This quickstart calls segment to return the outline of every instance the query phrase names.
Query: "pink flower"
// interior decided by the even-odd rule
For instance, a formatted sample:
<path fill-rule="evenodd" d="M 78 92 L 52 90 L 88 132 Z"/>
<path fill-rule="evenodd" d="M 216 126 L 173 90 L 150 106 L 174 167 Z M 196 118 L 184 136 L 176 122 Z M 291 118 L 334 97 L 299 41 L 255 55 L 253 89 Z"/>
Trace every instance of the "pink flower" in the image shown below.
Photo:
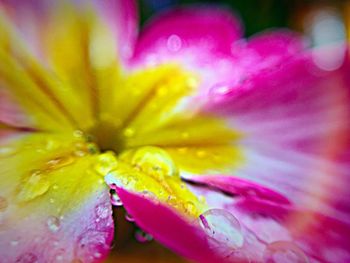
<path fill-rule="evenodd" d="M 183 256 L 199 262 L 350 262 L 350 248 L 349 163 L 350 159 L 349 57 L 345 58 L 344 65 L 333 71 L 322 70 L 314 62 L 315 51 L 306 49 L 301 36 L 285 30 L 272 31 L 243 40 L 241 22 L 226 10 L 210 7 L 190 7 L 165 12 L 154 19 L 137 35 L 136 7 L 133 1 L 2 1 L 0 11 L 0 248 L 1 262 L 100 262 L 107 257 L 113 237 L 112 205 L 123 205 L 137 225 L 166 246 Z"/>

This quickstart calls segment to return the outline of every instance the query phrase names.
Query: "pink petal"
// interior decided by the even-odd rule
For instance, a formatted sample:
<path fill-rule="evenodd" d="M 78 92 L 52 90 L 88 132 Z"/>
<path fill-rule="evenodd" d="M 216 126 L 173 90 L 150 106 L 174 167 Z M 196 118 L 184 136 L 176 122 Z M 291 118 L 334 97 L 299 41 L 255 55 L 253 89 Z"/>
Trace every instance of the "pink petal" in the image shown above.
<path fill-rule="evenodd" d="M 2 262 L 36 262 L 35 260 L 29 261 L 24 261 L 25 258 L 31 258 L 35 259 L 39 262 L 55 262 L 60 260 L 63 262 L 69 262 L 74 259 L 86 262 L 102 262 L 108 255 L 113 238 L 113 222 L 110 202 L 108 193 L 99 192 L 95 192 L 96 196 L 91 198 L 69 213 L 60 218 L 51 216 L 46 210 L 34 209 L 31 216 L 23 218 L 22 221 L 8 222 L 10 215 L 6 214 L 1 220 L 3 227 L 11 225 L 11 228 L 2 229 L 0 236 L 0 249 Z M 98 209 L 105 209 L 104 214 L 98 215 Z M 20 211 L 13 211 L 13 213 L 20 213 Z"/>
<path fill-rule="evenodd" d="M 294 32 L 286 30 L 275 30 L 271 31 L 263 32 L 253 36 L 246 41 L 239 41 L 233 44 L 232 49 L 232 55 L 234 60 L 238 60 L 235 63 L 244 70 L 244 76 L 241 76 L 246 79 L 253 75 L 259 74 L 263 71 L 269 71 L 277 69 L 282 64 L 284 64 L 294 56 L 302 52 L 305 48 L 305 44 L 301 36 Z"/>
<path fill-rule="evenodd" d="M 290 247 L 297 247 L 308 257 L 310 261 L 315 260 L 323 262 L 347 262 L 350 258 L 349 248 L 350 240 L 350 225 L 339 220 L 331 215 L 324 215 L 320 212 L 312 212 L 308 210 L 299 210 L 290 204 L 286 205 L 280 198 L 275 197 L 280 195 L 268 188 L 264 188 L 249 181 L 239 179 L 225 176 L 209 176 L 201 178 L 196 178 L 194 181 L 201 184 L 200 186 L 192 185 L 191 189 L 197 194 L 206 196 L 208 203 L 211 208 L 220 208 L 230 212 L 240 222 L 245 240 L 244 245 L 241 249 L 249 258 L 259 261 L 263 259 L 270 245 L 276 242 L 287 244 Z M 226 197 L 221 192 L 221 191 L 226 192 Z M 205 184 L 212 188 L 205 188 Z M 227 198 L 227 194 L 234 195 Z"/>
<path fill-rule="evenodd" d="M 196 47 L 206 49 L 211 52 L 225 54 L 230 54 L 231 50 L 231 44 L 242 36 L 242 31 L 240 22 L 236 17 L 232 16 L 232 12 L 214 7 L 203 7 L 193 6 L 195 7 L 181 8 L 164 12 L 150 22 L 142 32 L 137 43 L 135 51 L 135 57 L 143 56 L 149 52 L 153 52 L 159 49 L 165 48 L 171 53 L 175 53 L 181 49 Z"/>
<path fill-rule="evenodd" d="M 179 254 L 185 257 L 198 262 L 220 262 L 211 249 L 210 249 L 205 236 L 195 225 L 190 223 L 183 218 L 182 218 L 169 208 L 159 203 L 156 203 L 145 198 L 139 195 L 130 193 L 123 189 L 119 188 L 117 192 L 125 207 L 129 214 L 133 216 L 137 225 L 150 234 L 156 239 Z"/>
<path fill-rule="evenodd" d="M 313 206 L 317 211 L 325 200 L 342 200 L 347 192 L 347 185 L 343 183 L 350 176 L 348 164 L 344 161 L 340 162 L 340 156 L 349 151 L 350 112 L 349 107 L 350 97 L 339 73 L 328 74 L 319 70 L 307 59 L 301 58 L 290 62 L 278 71 L 259 75 L 225 94 L 221 95 L 222 100 L 213 101 L 209 109 L 232 120 L 232 126 L 246 135 L 240 142 L 245 152 L 246 164 L 232 173 L 239 177 L 247 179 L 273 189 L 289 197 L 294 202 L 300 206 Z M 340 194 L 336 197 L 332 195 L 334 191 Z"/>

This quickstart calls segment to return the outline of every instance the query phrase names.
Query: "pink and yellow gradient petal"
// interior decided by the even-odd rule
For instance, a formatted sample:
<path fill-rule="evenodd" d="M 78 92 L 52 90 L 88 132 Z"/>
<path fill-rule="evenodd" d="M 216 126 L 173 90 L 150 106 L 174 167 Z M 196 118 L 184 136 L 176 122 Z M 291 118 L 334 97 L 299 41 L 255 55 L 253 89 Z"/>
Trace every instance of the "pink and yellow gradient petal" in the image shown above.
<path fill-rule="evenodd" d="M 1 185 L 0 194 L 1 205 L 0 216 L 0 248 L 2 260 L 9 262 L 13 260 L 29 262 L 54 262 L 58 261 L 71 262 L 101 262 L 109 251 L 113 236 L 113 223 L 109 192 L 100 175 L 93 165 L 99 164 L 99 157 L 93 145 L 86 144 L 82 139 L 77 138 L 71 134 L 56 135 L 40 133 L 12 133 L 1 139 L 0 166 Z"/>

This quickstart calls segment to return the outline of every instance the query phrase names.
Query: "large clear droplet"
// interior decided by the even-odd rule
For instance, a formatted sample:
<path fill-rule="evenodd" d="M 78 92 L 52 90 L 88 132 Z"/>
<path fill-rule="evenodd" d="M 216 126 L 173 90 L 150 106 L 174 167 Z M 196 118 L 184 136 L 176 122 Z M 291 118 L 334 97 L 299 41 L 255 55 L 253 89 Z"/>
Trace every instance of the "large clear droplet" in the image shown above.
<path fill-rule="evenodd" d="M 264 262 L 269 263 L 308 263 L 309 261 L 307 257 L 300 248 L 293 243 L 288 241 L 275 241 L 277 242 L 270 243 L 266 248 L 264 254 Z"/>
<path fill-rule="evenodd" d="M 142 229 L 137 229 L 135 233 L 135 236 L 136 240 L 142 243 L 148 242 L 152 241 L 153 237 L 147 233 L 141 230 Z"/>
<path fill-rule="evenodd" d="M 17 200 L 21 202 L 33 200 L 33 199 L 38 197 L 44 194 L 49 190 L 50 184 L 45 175 L 40 172 L 42 171 L 34 171 L 27 179 L 27 180 L 22 183 L 19 188 L 20 189 L 17 195 Z"/>
<path fill-rule="evenodd" d="M 111 170 L 116 168 L 117 164 L 117 162 L 116 158 L 112 152 L 107 152 L 98 156 L 97 162 L 94 166 L 95 171 L 99 174 L 103 176 L 107 175 Z"/>
<path fill-rule="evenodd" d="M 177 169 L 172 159 L 168 153 L 164 150 L 160 148 L 156 147 L 147 146 L 137 149 L 132 157 L 131 162 L 132 165 L 140 169 L 147 174 L 152 175 L 156 177 L 161 178 L 164 176 L 178 176 Z"/>
<path fill-rule="evenodd" d="M 60 226 L 60 222 L 59 218 L 58 218 L 54 216 L 50 216 L 47 220 L 47 225 L 48 227 L 51 232 L 57 232 L 59 230 Z"/>
<path fill-rule="evenodd" d="M 228 248 L 235 249 L 242 247 L 244 239 L 239 222 L 232 214 L 225 210 L 221 209 L 212 209 L 207 211 L 199 216 L 199 222 L 201 227 L 207 234 L 211 240 L 217 243 L 221 244 L 225 244 Z"/>

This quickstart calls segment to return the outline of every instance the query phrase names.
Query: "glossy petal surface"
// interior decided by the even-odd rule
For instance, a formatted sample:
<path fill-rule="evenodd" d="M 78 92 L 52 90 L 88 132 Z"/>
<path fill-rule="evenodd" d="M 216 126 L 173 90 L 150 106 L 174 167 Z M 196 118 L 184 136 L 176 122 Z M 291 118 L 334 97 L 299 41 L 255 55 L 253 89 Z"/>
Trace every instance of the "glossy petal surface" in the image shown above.
<path fill-rule="evenodd" d="M 0 249 L 2 259 L 8 262 L 29 257 L 35 258 L 40 262 L 48 262 L 80 260 L 84 262 L 92 262 L 101 261 L 106 255 L 113 237 L 113 227 L 109 194 L 100 175 L 91 164 L 98 163 L 98 155 L 92 155 L 82 141 L 72 135 L 64 134 L 59 135 L 18 133 L 2 139 L 0 160 L 1 164 L 1 183 L 0 240 Z"/>

